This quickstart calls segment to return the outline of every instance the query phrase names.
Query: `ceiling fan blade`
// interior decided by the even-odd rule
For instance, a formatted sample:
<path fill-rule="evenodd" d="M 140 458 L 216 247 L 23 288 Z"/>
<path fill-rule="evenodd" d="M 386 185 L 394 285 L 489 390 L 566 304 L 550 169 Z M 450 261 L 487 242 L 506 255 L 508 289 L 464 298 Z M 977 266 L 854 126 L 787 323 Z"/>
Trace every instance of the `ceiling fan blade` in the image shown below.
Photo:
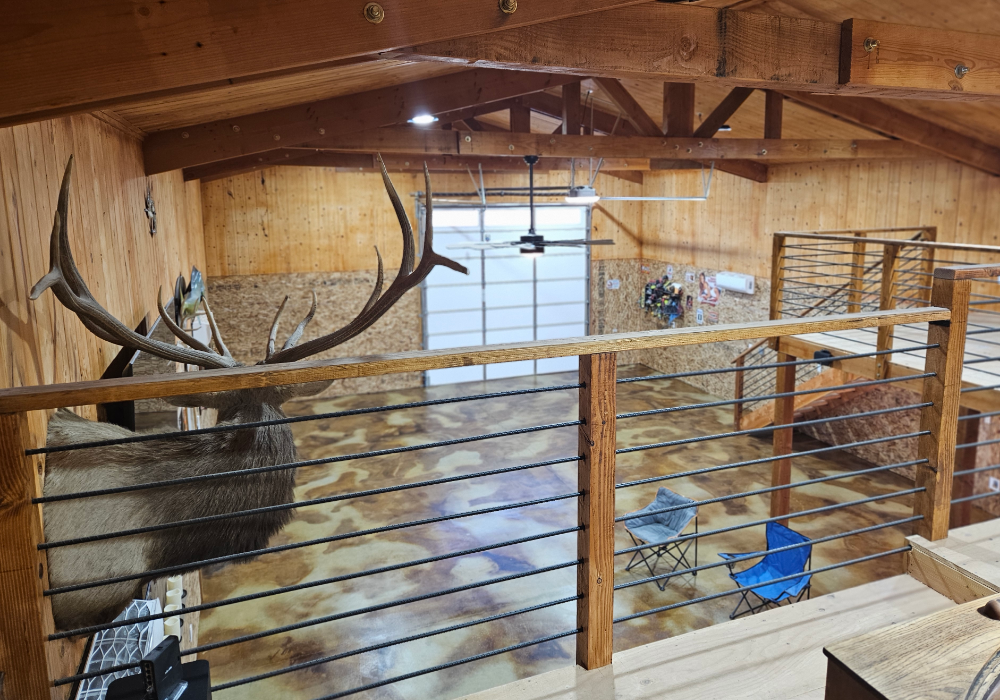
<path fill-rule="evenodd" d="M 473 242 L 457 244 L 454 244 L 446 246 L 447 249 L 486 250 L 493 249 L 498 249 L 505 248 L 516 245 L 520 245 L 520 242 Z"/>
<path fill-rule="evenodd" d="M 562 246 L 567 247 L 591 245 L 614 245 L 615 241 L 608 239 L 587 240 L 582 239 L 578 240 L 544 241 L 543 246 Z"/>

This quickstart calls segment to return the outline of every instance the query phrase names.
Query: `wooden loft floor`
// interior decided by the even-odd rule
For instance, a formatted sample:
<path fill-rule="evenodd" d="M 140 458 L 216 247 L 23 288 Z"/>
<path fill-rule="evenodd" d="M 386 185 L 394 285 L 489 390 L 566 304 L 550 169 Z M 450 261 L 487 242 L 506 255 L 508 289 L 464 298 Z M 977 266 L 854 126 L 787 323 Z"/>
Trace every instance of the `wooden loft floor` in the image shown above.
<path fill-rule="evenodd" d="M 825 646 L 869 632 L 955 607 L 954 602 L 909 576 L 901 575 L 649 644 L 615 654 L 612 666 L 592 671 L 569 667 L 461 698 L 465 700 L 701 700 L 710 698 L 745 699 L 823 700 L 826 674 Z"/>

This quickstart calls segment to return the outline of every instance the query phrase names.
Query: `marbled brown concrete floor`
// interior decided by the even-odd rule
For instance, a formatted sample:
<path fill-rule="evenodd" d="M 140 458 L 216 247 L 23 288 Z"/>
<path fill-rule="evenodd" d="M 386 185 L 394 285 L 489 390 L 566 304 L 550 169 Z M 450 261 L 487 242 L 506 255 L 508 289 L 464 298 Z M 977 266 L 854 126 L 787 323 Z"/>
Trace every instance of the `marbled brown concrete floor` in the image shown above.
<path fill-rule="evenodd" d="M 576 500 L 569 500 L 426 525 L 268 555 L 252 562 L 203 571 L 202 595 L 211 601 L 409 561 L 576 525 Z M 294 664 L 575 594 L 575 571 L 569 568 L 274 635 L 207 653 L 215 685 Z M 201 644 L 576 559 L 574 532 L 570 534 L 207 611 L 201 617 Z M 293 426 L 302 459 L 401 446 L 576 419 L 576 390 L 572 390 L 302 423 Z M 328 663 L 220 692 L 218 698 L 291 698 L 308 700 L 575 627 L 574 605 L 570 603 Z M 576 491 L 576 464 L 570 463 L 298 509 L 294 521 L 271 542 L 272 546 L 396 523 Z M 574 455 L 578 446 L 575 427 L 300 469 L 296 497 L 302 500 Z M 356 698 L 451 698 L 574 663 L 574 639 L 570 637 L 361 693 Z M 617 482 L 770 456 L 770 439 L 737 437 L 619 456 Z M 290 405 L 291 413 L 307 414 L 533 386 L 576 382 L 575 373 L 331 398 Z M 727 407 L 620 420 L 617 445 L 624 447 L 732 430 L 731 409 Z M 724 621 L 736 602 L 732 596 L 616 625 L 615 649 L 624 649 Z M 733 588 L 724 566 L 690 579 L 674 579 L 663 593 L 650 583 L 621 590 L 615 596 L 616 617 Z M 884 471 L 793 490 L 793 511 L 898 491 L 913 486 L 900 476 Z M 793 528 L 813 539 L 910 515 L 911 500 L 906 496 L 792 521 Z M 673 490 L 698 500 L 770 486 L 770 464 L 765 464 L 665 482 Z M 658 380 L 618 385 L 618 411 L 625 412 L 710 401 L 714 398 L 679 381 Z M 908 531 L 892 528 L 814 546 L 813 568 L 901 546 Z M 899 555 L 816 575 L 812 589 L 817 596 L 902 572 Z M 699 514 L 702 531 L 768 517 L 767 495 L 702 506 Z M 699 547 L 699 563 L 717 562 L 717 553 L 764 549 L 763 526 L 704 538 Z M 843 453 L 796 458 L 792 478 L 799 481 L 870 466 Z M 618 490 L 617 513 L 622 514 L 643 507 L 654 497 L 658 483 Z M 642 574 L 624 571 L 626 558 L 617 558 L 616 583 L 633 580 Z M 619 376 L 649 375 L 648 367 L 619 367 Z M 615 538 L 618 549 L 632 544 L 621 525 Z M 796 450 L 819 445 L 797 434 Z"/>

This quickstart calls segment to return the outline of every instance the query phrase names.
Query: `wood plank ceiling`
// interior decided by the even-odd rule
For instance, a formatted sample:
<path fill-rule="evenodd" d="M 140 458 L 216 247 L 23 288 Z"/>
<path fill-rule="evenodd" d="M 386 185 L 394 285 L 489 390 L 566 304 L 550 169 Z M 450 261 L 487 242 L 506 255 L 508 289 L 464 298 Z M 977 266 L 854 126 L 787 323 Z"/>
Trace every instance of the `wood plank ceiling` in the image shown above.
<path fill-rule="evenodd" d="M 469 69 L 461 64 L 361 57 L 256 78 L 234 79 L 228 85 L 148 99 L 139 99 L 115 108 L 112 117 L 125 121 L 141 133 L 149 134 L 353 94 L 456 73 Z M 1000 33 L 1000 0 L 945 4 L 928 0 L 697 0 L 682 6 L 720 8 L 834 22 L 854 18 L 968 32 Z M 1000 101 L 965 102 L 883 98 L 888 105 L 991 146 L 1000 147 Z M 814 139 L 878 140 L 886 135 L 789 100 L 785 100 L 782 137 L 786 139 Z M 765 94 L 758 89 L 725 123 L 731 129 L 715 134 L 718 139 L 760 139 L 764 132 Z M 650 80 L 623 79 L 622 84 L 653 122 L 661 124 L 664 83 Z M 718 83 L 698 83 L 695 92 L 695 129 L 724 100 L 731 88 Z M 455 122 L 455 129 L 510 130 L 509 112 L 506 108 Z M 595 109 L 615 116 L 622 110 L 596 79 L 582 82 L 582 95 Z M 535 111 L 530 115 L 532 132 L 551 133 L 561 124 L 557 116 Z M 618 128 L 617 133 L 638 133 L 628 125 Z M 547 91 L 551 98 L 560 98 L 559 87 Z"/>

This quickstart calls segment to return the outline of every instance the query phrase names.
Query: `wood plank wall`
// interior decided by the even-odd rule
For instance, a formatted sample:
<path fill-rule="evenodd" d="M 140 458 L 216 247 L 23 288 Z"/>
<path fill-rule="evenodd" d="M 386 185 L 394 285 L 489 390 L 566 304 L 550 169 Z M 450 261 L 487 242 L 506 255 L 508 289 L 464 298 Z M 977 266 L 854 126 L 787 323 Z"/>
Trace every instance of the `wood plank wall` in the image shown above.
<path fill-rule="evenodd" d="M 380 247 L 387 270 L 396 267 L 402 250 L 399 228 L 379 174 L 340 172 L 334 169 L 283 166 L 202 184 L 207 273 L 211 277 L 302 272 L 348 272 L 376 269 L 376 258 L 372 245 Z M 596 247 L 594 257 L 639 257 L 642 203 L 609 202 L 594 209 L 594 236 L 620 241 L 615 247 Z M 411 193 L 423 188 L 423 177 L 397 173 L 391 177 L 412 220 L 415 210 Z M 598 189 L 609 196 L 641 196 L 641 185 L 602 175 L 598 179 Z M 467 174 L 432 174 L 433 191 L 472 191 L 472 184 Z M 486 174 L 486 187 L 525 186 L 527 173 Z M 538 173 L 536 186 L 565 185 L 569 180 L 569 172 Z"/>
<path fill-rule="evenodd" d="M 143 174 L 140 141 L 111 122 L 86 115 L 0 129 L 0 378 L 0 388 L 97 379 L 120 348 L 90 335 L 76 317 L 62 308 L 49 291 L 33 303 L 28 298 L 29 289 L 49 268 L 49 237 L 63 170 L 70 154 L 75 156 L 69 230 L 72 249 L 81 272 L 97 300 L 127 325 L 134 327 L 148 310 L 155 313 L 156 293 L 161 284 L 168 295 L 179 272 L 187 277 L 193 264 L 204 270 L 205 260 L 200 211 L 200 191 L 197 183 L 184 183 L 179 171 L 148 178 Z M 147 183 L 151 183 L 157 214 L 157 234 L 151 238 L 143 206 Z"/>
<path fill-rule="evenodd" d="M 768 184 L 760 184 L 717 172 L 708 202 L 643 203 L 642 252 L 643 258 L 739 272 L 765 278 L 770 274 L 771 234 L 778 230 L 835 229 L 938 225 L 938 240 L 1000 245 L 1000 179 L 944 159 L 921 161 L 874 162 L 788 165 L 771 167 Z M 700 188 L 697 171 L 646 174 L 644 188 L 646 196 L 690 193 Z"/>

